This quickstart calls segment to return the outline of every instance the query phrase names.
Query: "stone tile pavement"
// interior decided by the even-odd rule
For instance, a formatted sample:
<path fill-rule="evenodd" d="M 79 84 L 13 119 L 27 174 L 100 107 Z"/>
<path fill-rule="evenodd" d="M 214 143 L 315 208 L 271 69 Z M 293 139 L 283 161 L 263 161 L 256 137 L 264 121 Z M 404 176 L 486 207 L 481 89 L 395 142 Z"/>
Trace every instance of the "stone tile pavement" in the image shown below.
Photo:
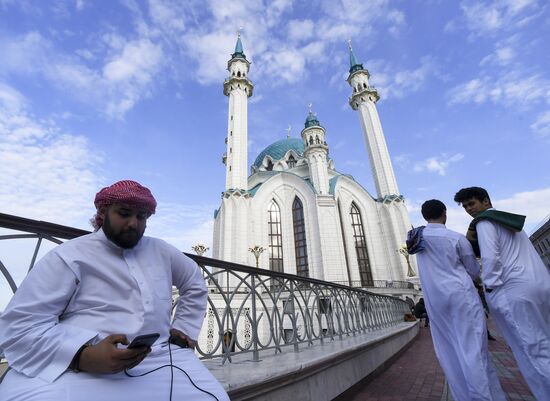
<path fill-rule="evenodd" d="M 421 326 L 419 335 L 401 355 L 383 372 L 370 381 L 353 396 L 349 397 L 349 401 L 451 401 L 452 397 L 447 387 L 444 375 L 435 355 L 429 329 Z M 536 401 L 526 384 L 517 366 L 511 351 L 497 331 L 490 320 L 489 327 L 497 341 L 489 341 L 489 351 L 492 357 L 502 386 L 510 401 L 521 400 Z"/>

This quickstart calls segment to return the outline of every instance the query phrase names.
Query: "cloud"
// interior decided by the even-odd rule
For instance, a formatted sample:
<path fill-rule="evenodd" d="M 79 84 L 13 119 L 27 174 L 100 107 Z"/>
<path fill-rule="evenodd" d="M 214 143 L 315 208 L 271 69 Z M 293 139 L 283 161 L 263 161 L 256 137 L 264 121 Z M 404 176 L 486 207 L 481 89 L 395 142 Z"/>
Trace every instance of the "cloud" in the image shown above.
<path fill-rule="evenodd" d="M 185 205 L 173 203 L 159 202 L 156 214 L 152 216 L 148 222 L 147 235 L 156 236 L 165 240 L 184 252 L 192 252 L 190 247 L 200 242 L 212 248 L 213 232 L 213 212 L 216 207 L 215 205 Z"/>
<path fill-rule="evenodd" d="M 14 89 L 0 82 L 0 161 L 0 174 L 2 181 L 0 188 L 0 209 L 5 213 L 44 220 L 54 221 L 60 224 L 87 226 L 87 221 L 93 212 L 93 206 L 90 201 L 98 187 L 101 179 L 97 172 L 102 157 L 92 150 L 85 137 L 62 132 L 51 120 L 37 118 L 28 111 L 24 97 Z M 7 92 L 10 96 L 4 96 Z"/>
<path fill-rule="evenodd" d="M 407 169 L 409 166 L 411 162 L 411 154 L 399 154 L 401 155 L 396 155 L 392 158 L 395 165 L 396 165 L 403 169 Z"/>
<path fill-rule="evenodd" d="M 457 85 L 449 90 L 446 95 L 450 105 L 457 104 L 474 103 L 481 104 L 486 102 L 490 102 L 503 105 L 509 107 L 517 107 L 517 105 L 528 107 L 537 102 L 543 100 L 550 100 L 550 81 L 539 73 L 528 74 L 524 71 L 516 69 L 494 79 L 490 75 L 485 75 Z"/>
<path fill-rule="evenodd" d="M 23 95 L 13 88 L 1 82 L 0 83 L 0 107 L 9 112 L 16 112 L 24 107 L 25 101 Z"/>
<path fill-rule="evenodd" d="M 437 66 L 435 60 L 429 56 L 425 56 L 420 59 L 420 64 L 417 68 L 410 70 L 400 70 L 396 67 L 382 60 L 374 60 L 369 62 L 369 70 L 376 71 L 372 74 L 371 83 L 378 89 L 380 94 L 385 98 L 402 98 L 423 88 L 431 77 L 438 76 Z"/>
<path fill-rule="evenodd" d="M 149 14 L 155 26 L 171 34 L 176 34 L 184 32 L 186 24 L 184 17 L 186 14 L 182 3 L 177 1 L 157 0 L 149 0 Z"/>
<path fill-rule="evenodd" d="M 493 203 L 496 209 L 508 211 L 513 213 L 522 214 L 527 216 L 526 222 L 525 231 L 529 233 L 540 222 L 550 214 L 550 188 L 542 188 L 540 189 L 516 193 L 507 198 L 494 200 Z"/>
<path fill-rule="evenodd" d="M 82 62 L 81 58 L 58 51 L 52 43 L 37 32 L 31 32 L 22 36 L 0 41 L 0 51 L 5 57 L 0 70 L 15 75 L 43 76 L 55 87 L 62 91 L 63 95 L 74 97 L 80 101 L 94 106 L 111 118 L 122 118 L 140 100 L 150 95 L 157 80 L 153 79 L 163 67 L 163 52 L 161 46 L 145 38 L 128 41 L 116 35 L 104 37 L 111 49 L 98 69 L 91 68 Z M 89 60 L 93 53 L 86 49 L 79 49 L 78 54 Z"/>
<path fill-rule="evenodd" d="M 466 27 L 473 35 L 491 35 L 503 29 L 512 29 L 525 24 L 537 16 L 539 12 L 537 0 L 505 0 L 489 1 L 469 0 L 461 2 L 461 7 Z"/>
<path fill-rule="evenodd" d="M 497 64 L 503 66 L 510 64 L 516 57 L 516 52 L 514 48 L 510 46 L 506 46 L 502 47 L 497 47 L 494 52 L 482 59 L 480 63 L 481 66 L 488 64 Z"/>
<path fill-rule="evenodd" d="M 288 30 L 289 38 L 294 41 L 304 41 L 309 39 L 313 36 L 314 32 L 314 21 L 307 19 L 305 20 L 290 20 L 288 24 Z"/>
<path fill-rule="evenodd" d="M 550 111 L 546 111 L 538 116 L 536 121 L 529 126 L 538 136 L 546 138 L 550 138 Z"/>
<path fill-rule="evenodd" d="M 405 15 L 400 11 L 390 7 L 388 1 L 380 0 L 366 3 L 359 0 L 321 1 L 318 16 L 314 19 L 297 19 L 287 20 L 288 14 L 292 9 L 293 3 L 289 0 L 270 2 L 255 0 L 244 2 L 229 2 L 218 0 L 206 0 L 201 10 L 201 24 L 196 26 L 194 22 L 188 21 L 187 32 L 182 37 L 183 45 L 196 66 L 194 77 L 202 84 L 217 84 L 227 76 L 226 69 L 229 52 L 233 50 L 235 43 L 235 29 L 240 26 L 244 27 L 242 38 L 246 55 L 253 65 L 252 80 L 263 80 L 267 77 L 271 78 L 275 75 L 278 79 L 269 79 L 269 85 L 278 85 L 286 83 L 295 83 L 306 78 L 314 68 L 334 67 L 334 53 L 344 54 L 345 40 L 352 38 L 359 43 L 368 37 L 371 41 L 378 32 L 388 29 L 395 33 L 405 24 Z"/>
<path fill-rule="evenodd" d="M 444 153 L 438 156 L 431 157 L 423 161 L 415 163 L 414 168 L 414 172 L 422 172 L 426 171 L 430 172 L 434 172 L 442 176 L 445 176 L 450 164 L 457 162 L 463 159 L 464 155 L 460 152 L 450 156 Z"/>

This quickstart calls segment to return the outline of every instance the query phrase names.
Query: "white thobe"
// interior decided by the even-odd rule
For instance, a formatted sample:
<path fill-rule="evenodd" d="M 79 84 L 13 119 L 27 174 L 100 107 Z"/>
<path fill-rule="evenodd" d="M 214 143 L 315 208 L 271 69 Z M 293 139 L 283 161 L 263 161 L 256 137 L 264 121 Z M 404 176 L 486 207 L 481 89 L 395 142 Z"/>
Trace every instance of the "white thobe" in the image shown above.
<path fill-rule="evenodd" d="M 506 401 L 506 397 L 502 389 L 487 350 L 487 335 L 486 320 L 482 304 L 472 280 L 479 275 L 479 267 L 470 244 L 463 235 L 447 229 L 443 224 L 430 224 L 423 231 L 425 250 L 417 254 L 420 278 L 426 307 L 430 322 L 430 326 L 435 352 L 449 384 L 453 396 L 456 401 L 491 400 Z"/>
<path fill-rule="evenodd" d="M 521 371 L 534 396 L 541 401 L 550 400 L 550 274 L 524 231 L 513 232 L 489 220 L 483 220 L 477 223 L 477 232 L 482 262 L 482 277 L 486 290 L 486 299 L 495 324 L 511 348 Z"/>
<path fill-rule="evenodd" d="M 159 239 L 143 237 L 133 249 L 122 249 L 106 238 L 101 228 L 96 232 L 66 242 L 46 254 L 29 273 L 0 317 L 0 345 L 11 368 L 0 386 L 0 400 L 56 400 L 112 400 L 116 399 L 155 400 L 168 399 L 171 369 L 165 368 L 152 374 L 138 378 L 127 377 L 124 373 L 102 374 L 76 373 L 66 370 L 77 350 L 86 342 L 97 343 L 110 334 L 120 333 L 126 335 L 130 341 L 137 335 L 157 332 L 161 335 L 152 348 L 152 352 L 131 373 L 141 373 L 169 363 L 167 341 L 171 327 L 181 330 L 194 340 L 198 338 L 206 307 L 207 291 L 199 266 L 174 247 Z M 197 386 L 213 393 L 221 400 L 228 400 L 224 390 L 191 350 L 172 346 L 174 363 L 186 370 Z M 214 398 L 195 389 L 181 372 L 174 370 L 174 399 L 210 400 Z M 180 295 L 174 319 L 171 325 L 172 285 L 177 287 Z"/>

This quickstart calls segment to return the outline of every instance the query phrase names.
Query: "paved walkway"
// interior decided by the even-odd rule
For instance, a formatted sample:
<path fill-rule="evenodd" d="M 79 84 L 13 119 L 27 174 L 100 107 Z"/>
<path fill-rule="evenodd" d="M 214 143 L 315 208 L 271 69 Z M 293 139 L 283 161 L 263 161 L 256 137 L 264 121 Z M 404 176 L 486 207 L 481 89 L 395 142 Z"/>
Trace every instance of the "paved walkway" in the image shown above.
<path fill-rule="evenodd" d="M 447 394 L 447 388 L 444 375 L 436 358 L 429 329 L 420 326 L 420 334 L 410 347 L 393 362 L 390 367 L 370 382 L 353 397 L 350 401 L 441 401 L 452 400 L 451 394 Z M 532 395 L 520 373 L 510 349 L 496 331 L 491 322 L 489 326 L 492 334 L 496 337 L 498 341 L 489 341 L 489 350 L 491 354 L 502 386 L 510 401 L 521 400 L 537 401 Z"/>

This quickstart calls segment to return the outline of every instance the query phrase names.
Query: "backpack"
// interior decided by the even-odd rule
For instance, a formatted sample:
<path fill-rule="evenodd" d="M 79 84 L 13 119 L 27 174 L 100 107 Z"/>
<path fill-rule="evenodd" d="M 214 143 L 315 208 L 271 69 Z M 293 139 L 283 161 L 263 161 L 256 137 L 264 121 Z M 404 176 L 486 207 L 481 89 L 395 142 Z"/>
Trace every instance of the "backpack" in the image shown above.
<path fill-rule="evenodd" d="M 407 233 L 407 237 L 406 242 L 407 250 L 409 254 L 415 254 L 424 250 L 425 249 L 425 245 L 423 237 L 423 231 L 426 226 L 418 226 L 420 227 L 413 228 Z"/>

